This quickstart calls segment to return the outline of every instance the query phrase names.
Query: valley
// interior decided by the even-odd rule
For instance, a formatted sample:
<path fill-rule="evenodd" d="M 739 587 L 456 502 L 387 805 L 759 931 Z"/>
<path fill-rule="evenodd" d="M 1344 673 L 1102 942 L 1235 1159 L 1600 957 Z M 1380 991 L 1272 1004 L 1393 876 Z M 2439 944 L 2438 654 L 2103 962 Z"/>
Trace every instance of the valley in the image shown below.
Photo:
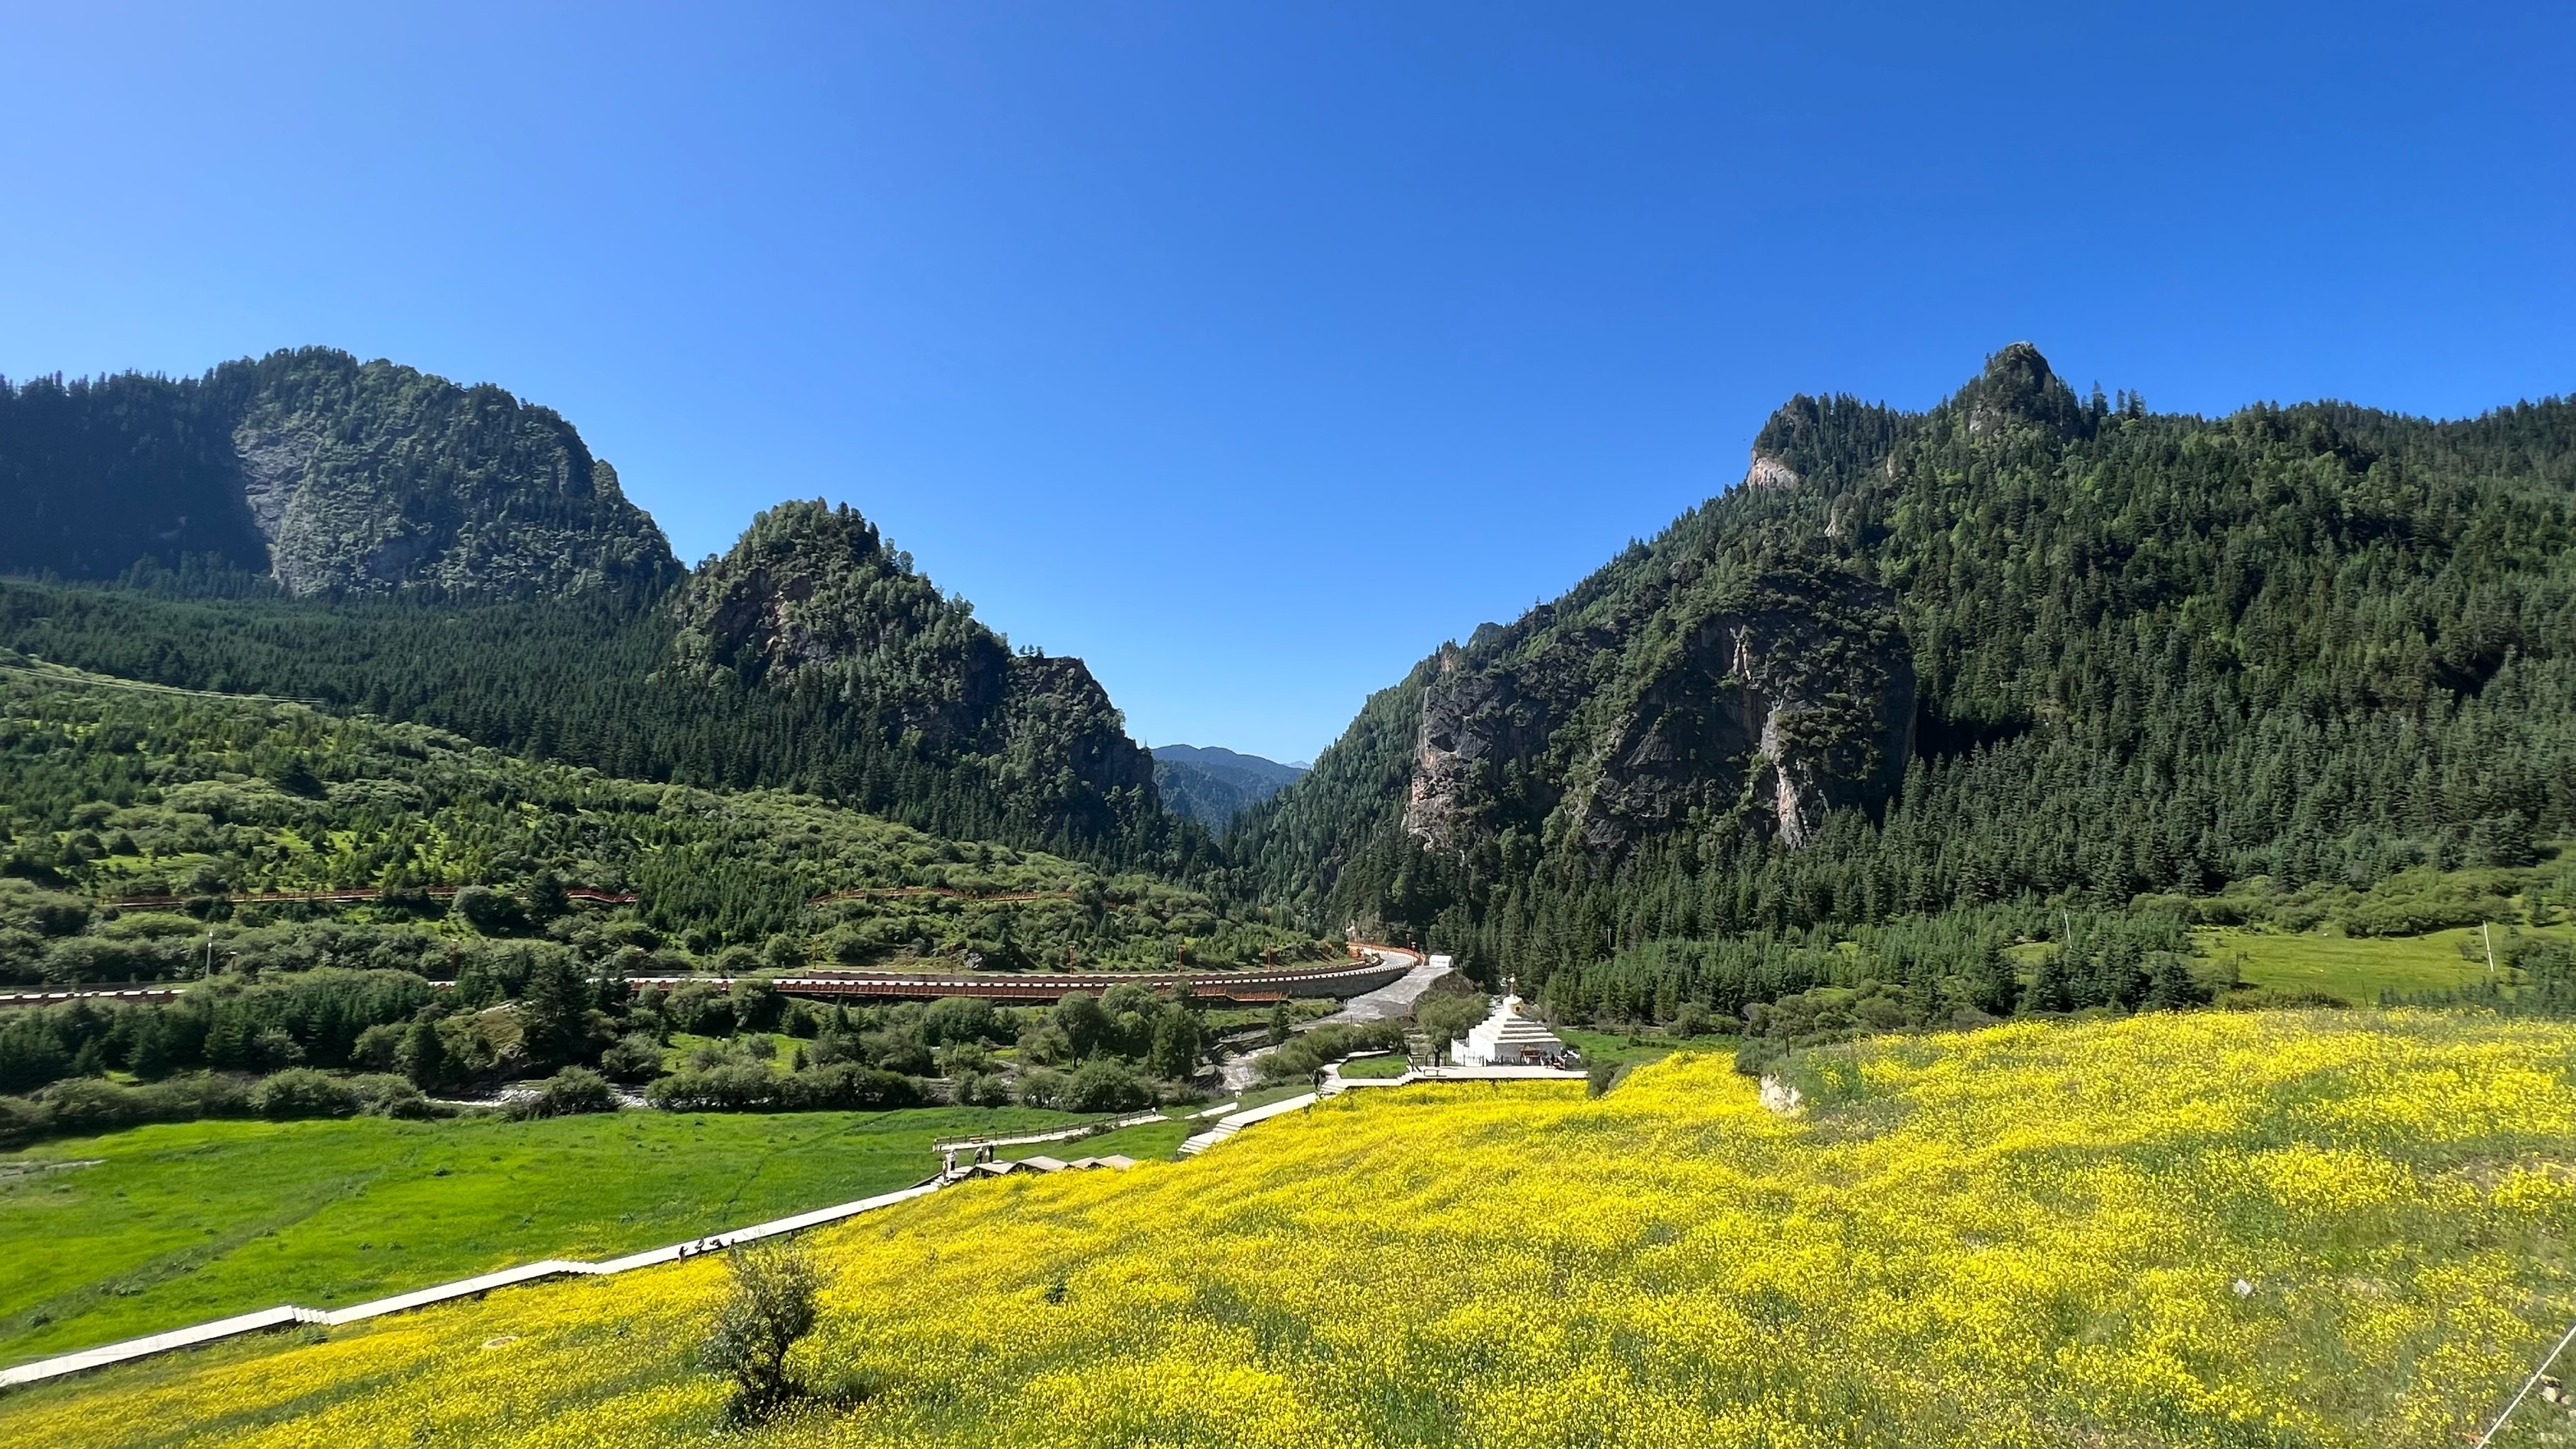
<path fill-rule="evenodd" d="M 0 592 L 0 1224 L 49 1252 L 0 1299 L 0 1359 L 15 1364 L 285 1302 L 329 1308 L 545 1259 L 616 1257 L 923 1182 L 957 1139 L 1026 1136 L 998 1156 L 1122 1155 L 1125 1172 L 981 1176 L 796 1238 L 822 1281 L 798 1401 L 762 1442 L 2420 1442 L 2491 1410 L 2576 1306 L 2567 1021 L 2576 1015 L 2576 415 L 2554 400 L 2443 424 L 2327 403 L 2183 416 L 2072 389 L 2018 343 L 1927 412 L 1799 396 L 1762 427 L 1745 477 L 1526 615 L 1432 649 L 1306 768 L 1211 747 L 1142 747 L 1088 666 L 996 632 L 848 505 L 792 500 L 760 512 L 731 549 L 685 568 L 565 418 L 515 397 L 314 348 L 168 379 L 18 384 L 0 415 L 0 475 L 27 517 Z M 0 1395 L 11 1443 L 538 1442 L 601 1432 L 638 1444 L 732 1432 L 722 1387 L 690 1358 L 727 1270 L 689 1260 L 153 1357 Z M 1577 1055 L 1559 1080 L 1406 1080 L 1510 993 Z"/>

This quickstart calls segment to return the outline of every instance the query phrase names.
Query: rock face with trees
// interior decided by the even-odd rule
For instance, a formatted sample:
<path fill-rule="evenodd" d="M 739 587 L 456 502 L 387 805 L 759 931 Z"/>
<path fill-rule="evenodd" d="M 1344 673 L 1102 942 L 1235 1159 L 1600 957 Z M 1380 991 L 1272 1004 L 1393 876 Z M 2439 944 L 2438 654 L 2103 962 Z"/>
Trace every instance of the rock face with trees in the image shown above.
<path fill-rule="evenodd" d="M 1844 396 L 1792 398 L 1758 432 L 1746 478 L 1524 617 L 1444 648 L 1376 697 L 1306 776 L 1243 814 L 1223 842 L 1238 889 L 1324 922 L 1418 939 L 1494 982 L 1511 975 L 1555 1009 L 1724 1013 L 1809 992 L 1897 990 L 1909 1019 L 2023 1006 L 1993 963 L 1997 945 L 2049 940 L 2062 960 L 2040 1003 L 2137 1005 L 2155 996 L 2182 928 L 2132 903 L 2208 896 L 2237 881 L 2358 888 L 2419 868 L 2518 864 L 2576 820 L 2576 406 L 2552 399 L 2442 423 L 2333 403 L 2252 406 L 2220 418 L 2152 413 L 2136 395 L 2078 395 L 2031 345 L 2013 344 L 1939 406 L 1913 413 Z"/>
<path fill-rule="evenodd" d="M 488 384 L 469 388 L 387 361 L 363 362 L 337 349 L 305 348 L 226 363 L 199 378 L 178 380 L 130 374 L 67 383 L 51 378 L 0 389 L 0 505 L 18 524 L 0 544 L 0 571 L 111 579 L 136 570 L 260 579 L 290 595 L 416 593 L 536 595 L 660 589 L 680 573 L 659 527 L 622 495 L 614 469 L 593 457 L 569 421 Z"/>
<path fill-rule="evenodd" d="M 1683 557 L 1635 590 L 1565 613 L 1544 605 L 1510 628 L 1484 632 L 1466 648 L 1443 647 L 1423 695 L 1419 741 L 1402 819 L 1404 831 L 1427 847 L 1464 853 L 1476 837 L 1515 827 L 1541 839 L 1556 828 L 1595 852 L 1623 853 L 1644 839 L 1699 820 L 1733 819 L 1797 848 L 1811 841 L 1832 808 L 1880 809 L 1901 784 L 1908 756 L 1914 703 L 1912 666 L 1890 592 L 1824 559 L 1764 551 L 1749 559 Z"/>

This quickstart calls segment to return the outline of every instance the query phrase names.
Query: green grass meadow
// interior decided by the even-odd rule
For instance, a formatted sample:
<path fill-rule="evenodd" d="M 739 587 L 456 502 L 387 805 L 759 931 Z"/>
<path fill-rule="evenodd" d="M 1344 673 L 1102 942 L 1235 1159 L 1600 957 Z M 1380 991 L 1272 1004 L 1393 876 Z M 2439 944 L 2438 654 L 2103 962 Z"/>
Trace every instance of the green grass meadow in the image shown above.
<path fill-rule="evenodd" d="M 979 1133 L 1047 1131 L 1082 1119 L 1030 1109 L 939 1108 L 877 1113 L 686 1115 L 636 1111 L 525 1122 L 486 1117 L 414 1123 L 374 1118 L 298 1122 L 220 1121 L 150 1126 L 0 1155 L 0 1240 L 13 1245 L 11 1271 L 0 1279 L 0 1362 L 20 1362 L 285 1303 L 331 1308 L 549 1257 L 609 1257 L 887 1191 L 935 1172 L 934 1141 Z M 1124 1133 L 1084 1141 L 1081 1154 L 1142 1150 L 1111 1143 Z"/>
<path fill-rule="evenodd" d="M 2232 958 L 2243 987 L 2293 992 L 2320 992 L 2356 1005 L 2376 1004 L 2384 992 L 2408 993 L 2451 989 L 2478 984 L 2488 973 L 2480 928 L 2459 927 L 2410 936 L 2350 937 L 2320 932 L 2289 933 L 2267 929 L 2205 928 L 2193 932 L 2203 979 L 2226 977 Z M 2562 940 L 2576 938 L 2576 926 L 2493 926 L 2494 945 L 2500 961 L 2509 941 L 2520 935 Z"/>

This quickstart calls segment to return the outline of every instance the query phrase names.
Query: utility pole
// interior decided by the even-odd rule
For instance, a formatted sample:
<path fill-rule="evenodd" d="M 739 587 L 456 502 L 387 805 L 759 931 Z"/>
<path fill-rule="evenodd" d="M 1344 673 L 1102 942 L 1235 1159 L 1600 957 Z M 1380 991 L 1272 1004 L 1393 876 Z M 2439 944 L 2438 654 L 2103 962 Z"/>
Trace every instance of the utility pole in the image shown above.
<path fill-rule="evenodd" d="M 2497 973 L 2492 944 L 2491 922 L 2482 922 L 2481 927 L 2484 940 L 2488 972 L 2488 980 L 2491 987 L 2495 982 Z"/>

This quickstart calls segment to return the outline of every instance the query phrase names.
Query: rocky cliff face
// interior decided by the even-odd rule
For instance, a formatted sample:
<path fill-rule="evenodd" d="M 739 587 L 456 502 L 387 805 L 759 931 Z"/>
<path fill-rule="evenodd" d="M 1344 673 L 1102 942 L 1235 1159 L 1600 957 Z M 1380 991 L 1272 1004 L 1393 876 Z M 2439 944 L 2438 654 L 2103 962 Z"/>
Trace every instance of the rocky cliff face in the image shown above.
<path fill-rule="evenodd" d="M 198 380 L 129 378 L 24 387 L 0 413 L 0 502 L 45 524 L 0 553 L 0 569 L 50 569 L 72 577 L 112 577 L 144 559 L 167 566 L 211 555 L 234 568 L 269 574 L 289 593 L 388 593 L 426 587 L 457 594 L 558 595 L 605 589 L 660 589 L 680 572 L 661 532 L 561 416 L 488 385 L 466 388 L 416 370 L 317 347 L 224 364 Z"/>
<path fill-rule="evenodd" d="M 1444 650 L 1424 698 L 1420 736 L 1403 818 L 1405 830 L 1431 849 L 1464 850 L 1476 833 L 1518 825 L 1613 856 L 1691 820 L 1737 819 L 1799 848 L 1811 840 L 1829 810 L 1845 806 L 1877 811 L 1901 784 L 1911 744 L 1915 678 L 1891 593 L 1827 562 L 1783 556 L 1714 578 L 1685 568 L 1628 600 L 1629 607 L 1562 622 L 1544 608 L 1503 633 L 1501 647 Z"/>

